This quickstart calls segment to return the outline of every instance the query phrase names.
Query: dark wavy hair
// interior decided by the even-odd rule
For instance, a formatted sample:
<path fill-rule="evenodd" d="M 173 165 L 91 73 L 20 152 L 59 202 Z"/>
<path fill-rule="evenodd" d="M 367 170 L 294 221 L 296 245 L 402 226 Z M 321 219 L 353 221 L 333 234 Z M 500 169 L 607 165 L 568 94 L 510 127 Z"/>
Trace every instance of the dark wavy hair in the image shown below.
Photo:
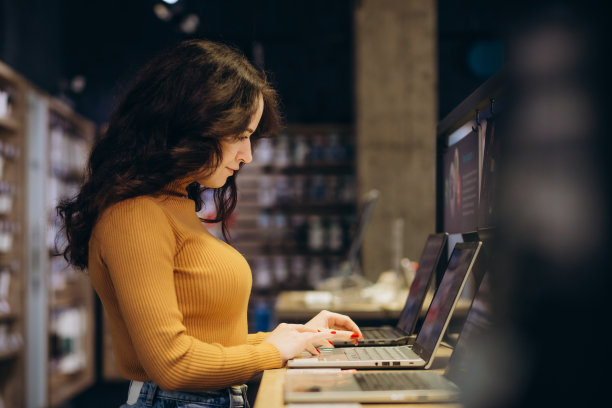
<path fill-rule="evenodd" d="M 167 184 L 200 170 L 205 166 L 214 170 L 222 159 L 220 140 L 238 136 L 244 132 L 256 110 L 258 96 L 263 95 L 264 107 L 263 114 L 252 140 L 262 136 L 274 134 L 280 126 L 277 94 L 268 81 L 264 72 L 254 67 L 241 52 L 227 45 L 203 40 L 189 40 L 162 52 L 141 69 L 109 119 L 107 130 L 94 144 L 89 159 L 84 181 L 78 194 L 74 198 L 62 200 L 57 208 L 67 240 L 66 246 L 59 251 L 70 264 L 85 269 L 88 263 L 88 244 L 95 223 L 104 210 L 117 202 L 138 196 L 159 194 Z M 226 222 L 236 206 L 237 192 L 234 174 L 222 188 L 214 189 L 214 201 L 217 211 L 215 219 L 202 220 L 209 223 L 220 222 L 225 240 L 231 240 Z M 202 194 L 205 188 L 194 182 L 187 187 L 187 196 L 195 202 L 197 212 L 203 207 Z"/>

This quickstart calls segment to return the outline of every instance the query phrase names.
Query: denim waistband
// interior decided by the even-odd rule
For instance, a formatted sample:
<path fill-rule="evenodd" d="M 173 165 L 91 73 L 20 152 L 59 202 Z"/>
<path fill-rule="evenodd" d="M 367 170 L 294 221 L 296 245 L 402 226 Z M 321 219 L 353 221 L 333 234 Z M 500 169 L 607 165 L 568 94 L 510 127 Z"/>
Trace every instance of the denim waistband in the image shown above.
<path fill-rule="evenodd" d="M 180 391 L 168 391 L 162 390 L 155 382 L 149 382 L 131 381 L 128 393 L 127 407 L 135 406 L 156 407 L 163 407 L 172 403 L 174 407 L 176 402 L 183 402 L 186 404 L 200 402 L 205 406 L 208 404 L 221 407 L 225 406 L 231 408 L 249 408 L 247 397 L 247 385 L 233 386 L 217 390 L 196 392 Z"/>

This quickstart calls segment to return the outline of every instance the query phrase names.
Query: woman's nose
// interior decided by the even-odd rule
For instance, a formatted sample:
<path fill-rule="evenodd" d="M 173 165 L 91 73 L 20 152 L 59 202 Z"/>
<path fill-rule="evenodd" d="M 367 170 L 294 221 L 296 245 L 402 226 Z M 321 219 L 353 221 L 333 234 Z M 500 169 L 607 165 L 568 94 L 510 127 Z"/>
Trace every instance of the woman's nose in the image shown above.
<path fill-rule="evenodd" d="M 240 147 L 237 153 L 237 160 L 248 164 L 248 163 L 252 162 L 252 156 L 251 143 L 250 138 L 248 138 L 243 142 L 242 142 Z"/>

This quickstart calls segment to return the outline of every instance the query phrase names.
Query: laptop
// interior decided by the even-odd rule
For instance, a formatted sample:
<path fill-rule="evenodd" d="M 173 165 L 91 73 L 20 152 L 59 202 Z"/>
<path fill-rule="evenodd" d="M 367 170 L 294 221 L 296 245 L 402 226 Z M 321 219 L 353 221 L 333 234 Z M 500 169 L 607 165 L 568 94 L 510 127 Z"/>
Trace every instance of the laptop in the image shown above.
<path fill-rule="evenodd" d="M 470 275 L 481 246 L 481 242 L 456 243 L 449 260 L 448 265 L 438 288 L 435 293 L 422 326 L 413 345 L 360 347 L 322 348 L 319 356 L 297 357 L 288 361 L 287 366 L 291 368 L 321 368 L 325 367 L 356 368 L 430 368 L 437 350 L 461 293 Z"/>
<path fill-rule="evenodd" d="M 371 220 L 375 205 L 379 198 L 380 194 L 377 190 L 373 189 L 363 195 L 359 208 L 359 213 L 355 227 L 356 231 L 350 242 L 350 246 L 345 260 L 340 266 L 337 276 L 330 277 L 315 285 L 316 290 L 321 291 L 338 291 L 349 288 L 365 287 L 371 284 L 361 273 L 359 262 L 359 253 L 365 236 L 365 232 Z"/>
<path fill-rule="evenodd" d="M 448 236 L 447 232 L 437 234 L 430 234 L 427 239 L 413 280 L 409 290 L 407 299 L 396 326 L 359 327 L 365 339 L 358 341 L 358 346 L 414 344 L 415 336 L 415 329 L 421 310 L 425 309 L 430 305 L 425 300 L 429 291 L 434 289 L 434 277 L 438 268 L 444 268 L 445 260 L 443 256 L 446 252 L 445 247 Z M 334 346 L 339 347 L 356 345 L 351 341 L 335 341 Z"/>
<path fill-rule="evenodd" d="M 483 334 L 491 325 L 490 285 L 486 273 L 471 307 L 457 344 L 444 375 L 434 371 L 392 371 L 368 371 L 320 369 L 287 370 L 285 378 L 284 393 L 285 402 L 320 402 L 361 402 L 365 403 L 406 402 L 445 402 L 458 400 L 470 370 L 474 370 L 477 361 L 475 356 L 478 352 L 479 344 Z"/>

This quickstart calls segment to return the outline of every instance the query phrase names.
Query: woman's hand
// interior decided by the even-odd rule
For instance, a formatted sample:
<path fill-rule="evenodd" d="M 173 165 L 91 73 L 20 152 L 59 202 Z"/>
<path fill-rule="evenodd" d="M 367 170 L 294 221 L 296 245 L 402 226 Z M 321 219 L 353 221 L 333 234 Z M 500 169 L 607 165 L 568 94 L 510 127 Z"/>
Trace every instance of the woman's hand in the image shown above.
<path fill-rule="evenodd" d="M 298 356 L 304 351 L 308 351 L 313 355 L 318 355 L 321 353 L 316 349 L 315 345 L 329 343 L 326 339 L 331 337 L 330 332 L 322 332 L 304 325 L 280 323 L 264 340 L 263 343 L 270 343 L 279 349 L 283 362 Z"/>
<path fill-rule="evenodd" d="M 333 336 L 327 339 L 350 340 L 355 341 L 360 338 L 363 339 L 363 336 L 358 326 L 348 316 L 324 310 L 323 310 L 308 322 L 305 325 L 306 327 L 317 330 L 321 330 L 328 329 L 324 331 L 329 333 Z"/>

